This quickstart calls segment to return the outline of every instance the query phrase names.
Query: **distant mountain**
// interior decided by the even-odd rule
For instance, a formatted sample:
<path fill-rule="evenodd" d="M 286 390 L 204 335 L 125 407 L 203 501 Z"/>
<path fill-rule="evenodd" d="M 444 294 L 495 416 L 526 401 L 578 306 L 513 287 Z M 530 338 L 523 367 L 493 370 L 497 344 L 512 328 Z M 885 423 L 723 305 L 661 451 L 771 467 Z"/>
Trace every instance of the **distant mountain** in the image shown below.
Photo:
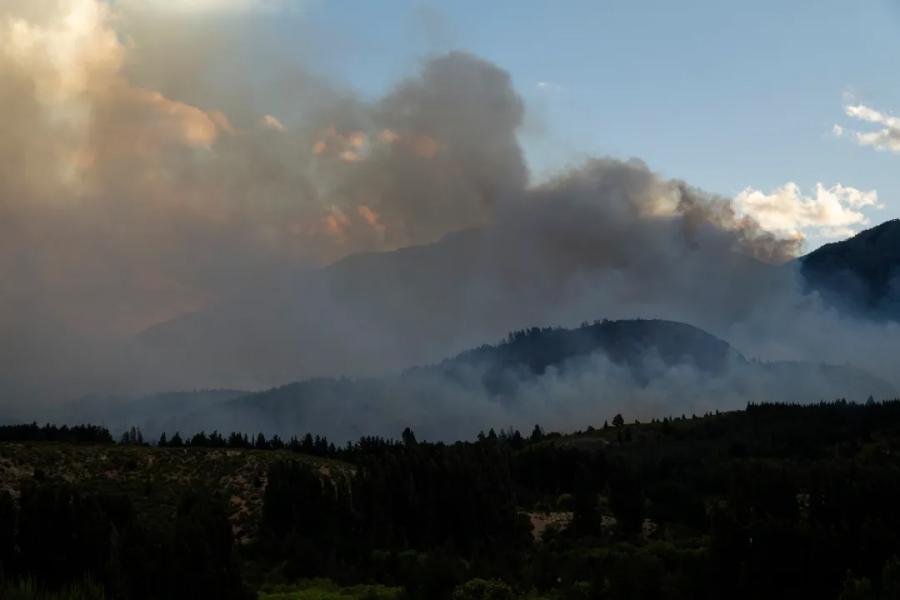
<path fill-rule="evenodd" d="M 443 363 L 444 367 L 457 363 L 489 363 L 495 368 L 524 367 L 536 375 L 543 374 L 548 367 L 560 364 L 576 356 L 602 352 L 614 362 L 634 368 L 639 366 L 647 359 L 648 353 L 655 352 L 666 366 L 690 364 L 710 373 L 720 373 L 732 361 L 746 360 L 726 342 L 698 328 L 684 323 L 656 319 L 616 320 L 605 320 L 575 329 L 551 328 L 532 328 L 511 333 L 504 343 L 495 346 L 487 345 L 463 353 Z"/>
<path fill-rule="evenodd" d="M 317 431 L 338 442 L 368 435 L 395 435 L 408 425 L 430 439 L 456 439 L 474 436 L 473 423 L 529 429 L 536 423 L 562 430 L 608 419 L 618 413 L 644 418 L 742 408 L 748 403 L 779 402 L 807 403 L 845 398 L 862 402 L 870 395 L 880 399 L 895 397 L 892 386 L 864 371 L 847 366 L 794 362 L 761 362 L 746 357 L 727 342 L 699 328 L 675 320 L 601 320 L 575 328 L 529 328 L 507 335 L 502 342 L 463 351 L 449 358 L 379 376 L 298 378 L 296 382 L 251 393 L 234 390 L 209 390 L 165 393 L 138 397 L 88 397 L 60 409 L 46 419 L 62 423 L 93 422 L 108 426 L 116 435 L 133 424 L 142 428 L 147 439 L 155 439 L 162 431 L 188 433 L 205 430 L 277 433 L 283 436 Z"/>
<path fill-rule="evenodd" d="M 685 323 L 660 320 L 599 321 L 576 329 L 534 328 L 512 333 L 500 344 L 479 347 L 433 365 L 411 368 L 396 376 L 363 378 L 316 378 L 228 400 L 223 405 L 231 415 L 230 421 L 249 429 L 284 434 L 321 430 L 333 439 L 351 439 L 362 435 L 389 434 L 410 424 L 433 439 L 472 436 L 466 428 L 474 417 L 500 428 L 512 424 L 520 427 L 538 421 L 565 428 L 566 419 L 576 416 L 583 422 L 617 412 L 670 414 L 741 407 L 750 402 L 813 402 L 844 397 L 863 402 L 869 395 L 882 399 L 894 395 L 891 385 L 863 371 L 851 367 L 792 362 L 759 363 L 748 359 L 724 341 Z"/>
<path fill-rule="evenodd" d="M 523 325 L 515 317 L 523 310 L 507 306 L 502 312 L 491 299 L 490 291 L 503 283 L 494 278 L 479 255 L 484 252 L 485 241 L 479 230 L 467 230 L 431 244 L 403 248 L 395 251 L 352 255 L 324 268 L 285 274 L 249 287 L 241 298 L 227 298 L 203 310 L 161 323 L 144 331 L 136 341 L 162 379 L 183 370 L 182 386 L 264 388 L 307 377 L 378 374 L 425 362 L 432 362 Z M 530 316 L 525 323 L 543 322 Z"/>
<path fill-rule="evenodd" d="M 847 240 L 828 244 L 799 259 L 801 270 L 809 290 L 817 291 L 826 302 L 843 310 L 872 317 L 896 319 L 900 317 L 900 220 L 895 219 L 864 231 Z"/>
<path fill-rule="evenodd" d="M 636 247 L 632 253 L 620 250 L 625 242 L 586 235 L 585 239 L 534 237 L 516 230 L 473 229 L 456 232 L 434 243 L 385 252 L 353 255 L 321 269 L 279 275 L 247 286 L 240 298 L 225 298 L 199 312 L 159 324 L 140 335 L 136 342 L 145 361 L 168 388 L 195 387 L 263 388 L 307 377 L 378 375 L 419 364 L 435 362 L 511 331 L 539 323 L 555 323 L 572 326 L 601 314 L 616 319 L 646 317 L 691 322 L 712 331 L 726 331 L 735 322 L 753 312 L 764 295 L 785 289 L 793 274 L 724 249 L 703 259 L 683 252 L 667 253 L 664 240 L 680 235 L 667 220 L 657 222 L 659 248 Z"/>
<path fill-rule="evenodd" d="M 149 370 L 140 378 L 168 389 L 211 388 L 265 389 L 281 383 L 315 377 L 378 376 L 418 364 L 430 364 L 534 323 L 557 323 L 570 326 L 600 314 L 618 319 L 649 317 L 693 323 L 709 331 L 725 333 L 748 318 L 764 318 L 768 301 L 777 306 L 796 289 L 794 282 L 799 269 L 807 289 L 846 312 L 882 319 L 900 319 L 900 288 L 895 283 L 900 263 L 900 222 L 895 219 L 848 240 L 829 244 L 779 269 L 725 249 L 698 261 L 660 251 L 647 254 L 638 246 L 624 264 L 621 253 L 610 252 L 603 239 L 569 240 L 530 238 L 515 231 L 474 229 L 453 233 L 437 242 L 388 252 L 355 254 L 319 270 L 282 272 L 249 284 L 239 297 L 222 298 L 204 310 L 165 322 L 143 332 L 134 342 L 133 356 Z M 658 239 L 674 235 L 661 221 Z M 796 356 L 815 356 L 816 348 L 805 348 Z M 771 344 L 790 346 L 791 339 Z"/>
<path fill-rule="evenodd" d="M 484 371 L 483 381 L 491 393 L 509 391 L 525 377 L 542 376 L 550 367 L 561 368 L 570 363 L 581 367 L 578 359 L 599 353 L 614 364 L 629 370 L 638 382 L 645 384 L 661 370 L 687 365 L 710 375 L 722 374 L 730 366 L 747 364 L 746 359 L 726 342 L 698 328 L 683 323 L 656 319 L 647 319 L 612 321 L 606 320 L 574 329 L 552 328 L 532 328 L 511 333 L 500 345 L 487 345 L 465 352 L 434 367 L 427 367 L 449 375 L 476 367 Z"/>

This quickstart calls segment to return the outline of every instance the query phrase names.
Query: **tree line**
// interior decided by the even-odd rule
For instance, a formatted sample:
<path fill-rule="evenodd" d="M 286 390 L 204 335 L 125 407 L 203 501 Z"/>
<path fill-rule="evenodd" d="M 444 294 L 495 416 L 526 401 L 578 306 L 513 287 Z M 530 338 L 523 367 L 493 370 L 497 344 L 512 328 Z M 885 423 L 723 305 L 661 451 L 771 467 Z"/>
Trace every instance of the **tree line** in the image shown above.
<path fill-rule="evenodd" d="M 0 495 L 0 563 L 4 578 L 38 581 L 49 589 L 62 589 L 84 580 L 100 586 L 109 598 L 245 597 L 248 590 L 310 578 L 329 578 L 339 585 L 378 584 L 401 590 L 409 599 L 470 600 L 527 598 L 553 600 L 799 597 L 882 600 L 900 598 L 900 401 L 852 404 L 843 400 L 811 406 L 755 404 L 745 410 L 700 418 L 678 417 L 639 423 L 615 416 L 611 424 L 568 435 L 544 432 L 538 425 L 528 434 L 490 430 L 473 441 L 447 444 L 422 441 L 408 428 L 395 440 L 369 436 L 333 451 L 339 462 L 298 459 L 286 454 L 273 461 L 265 479 L 258 528 L 250 544 L 234 545 L 225 502 L 214 490 L 187 490 L 167 521 L 156 523 L 140 518 L 135 497 L 39 478 L 26 484 L 18 501 Z M 205 435 L 206 443 L 256 447 L 256 440 L 237 434 L 228 437 Z M 531 524 L 537 517 L 556 519 L 536 538 Z"/>
<path fill-rule="evenodd" d="M 49 424 L 39 426 L 34 422 L 30 424 L 6 425 L 0 427 L 0 442 L 56 442 L 94 444 L 113 444 L 114 440 L 109 431 L 104 427 L 93 425 L 58 426 Z"/>

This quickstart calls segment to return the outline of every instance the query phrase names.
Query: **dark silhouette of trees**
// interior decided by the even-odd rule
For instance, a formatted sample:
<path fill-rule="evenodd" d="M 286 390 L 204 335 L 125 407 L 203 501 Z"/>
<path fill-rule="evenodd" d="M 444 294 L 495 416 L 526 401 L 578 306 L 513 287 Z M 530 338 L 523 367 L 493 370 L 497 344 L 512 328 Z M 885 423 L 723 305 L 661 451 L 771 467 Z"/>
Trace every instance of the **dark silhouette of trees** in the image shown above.
<path fill-rule="evenodd" d="M 120 443 L 124 445 L 144 445 L 144 440 L 143 435 L 139 428 L 133 426 L 130 429 L 123 432 L 120 439 Z"/>
<path fill-rule="evenodd" d="M 249 596 L 243 588 L 238 562 L 234 553 L 232 531 L 222 501 L 210 490 L 188 492 L 180 501 L 175 519 L 174 535 L 171 548 L 171 558 L 169 597 L 189 599 L 206 597 L 241 600 Z"/>
<path fill-rule="evenodd" d="M 807 406 L 752 404 L 744 411 L 693 418 L 666 418 L 567 435 L 535 429 L 530 437 L 485 423 L 486 432 L 475 441 L 446 444 L 419 439 L 408 428 L 395 440 L 369 436 L 337 449 L 322 436 L 271 437 L 199 432 L 185 447 L 179 434 L 160 438 L 160 447 L 182 449 L 171 454 L 147 448 L 98 448 L 96 452 L 157 453 L 176 458 L 220 447 L 252 451 L 219 453 L 230 464 L 269 460 L 268 474 L 247 486 L 262 497 L 258 530 L 247 545 L 235 546 L 224 500 L 214 490 L 174 489 L 147 496 L 147 483 L 97 486 L 88 480 L 58 481 L 38 466 L 17 497 L 0 491 L 0 591 L 29 579 L 42 589 L 57 592 L 90 580 L 111 598 L 245 597 L 242 574 L 256 587 L 259 579 L 334 578 L 340 585 L 370 581 L 403 588 L 408 597 L 436 599 L 498 597 L 635 599 L 799 597 L 896 599 L 900 591 L 900 401 L 854 404 L 842 401 Z M 23 426 L 14 433 L 33 442 L 59 442 L 62 428 Z M 172 504 L 168 519 L 146 519 L 146 504 L 167 497 Z M 549 519 L 538 543 L 529 532 L 529 519 Z M 100 431 L 86 427 L 81 441 Z"/>
<path fill-rule="evenodd" d="M 15 567 L 14 562 L 16 547 L 16 508 L 15 503 L 11 495 L 8 492 L 4 491 L 0 493 L 0 581 L 6 576 L 6 574 L 14 572 Z"/>
<path fill-rule="evenodd" d="M 113 438 L 106 428 L 93 425 L 78 425 L 70 427 L 64 425 L 59 427 L 48 424 L 41 427 L 34 423 L 23 425 L 12 425 L 0 426 L 0 442 L 56 442 L 90 444 L 113 444 Z"/>
<path fill-rule="evenodd" d="M 226 437 L 216 430 L 208 434 L 202 430 L 189 437 L 187 441 L 182 440 L 180 433 L 176 432 L 170 440 L 163 431 L 156 446 L 161 447 L 229 448 L 236 449 L 285 450 L 323 457 L 336 457 L 340 453 L 333 443 L 329 443 L 326 437 L 314 436 L 307 433 L 302 442 L 294 435 L 286 444 L 277 434 L 268 439 L 263 433 L 258 433 L 251 443 L 246 433 L 232 432 Z M 130 440 L 131 432 L 126 432 L 125 436 Z"/>
<path fill-rule="evenodd" d="M 417 443 L 416 437 L 411 429 L 407 426 L 402 433 L 401 438 L 405 446 L 410 447 L 415 447 Z"/>
<path fill-rule="evenodd" d="M 99 584 L 109 598 L 155 599 L 160 598 L 185 599 L 212 596 L 237 600 L 248 599 L 233 546 L 231 528 L 221 499 L 213 492 L 190 491 L 180 499 L 172 526 L 141 522 L 129 497 L 113 494 L 84 492 L 66 481 L 32 481 L 24 488 L 17 508 L 8 495 L 0 495 L 0 590 L 4 581 L 31 581 L 40 592 L 64 591 L 87 581 Z"/>

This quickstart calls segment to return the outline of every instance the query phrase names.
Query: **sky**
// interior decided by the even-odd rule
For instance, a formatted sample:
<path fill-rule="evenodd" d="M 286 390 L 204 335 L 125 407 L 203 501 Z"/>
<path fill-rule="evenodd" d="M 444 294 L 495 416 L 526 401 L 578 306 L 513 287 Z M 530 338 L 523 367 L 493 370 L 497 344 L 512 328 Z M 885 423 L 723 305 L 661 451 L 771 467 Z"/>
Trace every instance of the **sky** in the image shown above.
<path fill-rule="evenodd" d="M 797 2 L 764 1 L 737 3 L 706 1 L 675 3 L 665 1 L 477 2 L 466 0 L 442 3 L 404 2 L 309 2 L 289 20 L 279 15 L 279 34 L 289 39 L 302 30 L 304 51 L 317 53 L 317 46 L 325 48 L 328 67 L 361 93 L 377 96 L 425 56 L 455 48 L 462 48 L 508 69 L 529 110 L 520 135 L 534 179 L 540 180 L 588 155 L 638 157 L 663 176 L 678 178 L 707 190 L 732 197 L 749 188 L 770 194 L 793 181 L 804 199 L 816 198 L 816 183 L 832 189 L 836 184 L 877 193 L 878 201 L 861 210 L 870 225 L 900 216 L 900 179 L 895 176 L 900 158 L 895 152 L 858 143 L 853 133 L 883 128 L 846 115 L 848 106 L 864 105 L 886 115 L 900 111 L 900 3 L 892 0 Z M 808 249 L 862 228 L 859 222 L 824 232 L 806 229 Z"/>

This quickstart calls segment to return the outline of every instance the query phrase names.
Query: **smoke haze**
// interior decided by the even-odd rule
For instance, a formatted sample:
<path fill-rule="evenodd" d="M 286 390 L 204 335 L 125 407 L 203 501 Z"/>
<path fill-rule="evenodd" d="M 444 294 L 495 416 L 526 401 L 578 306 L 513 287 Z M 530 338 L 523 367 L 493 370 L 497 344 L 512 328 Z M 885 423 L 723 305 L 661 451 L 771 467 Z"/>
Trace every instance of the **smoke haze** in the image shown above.
<path fill-rule="evenodd" d="M 842 317 L 805 292 L 791 263 L 803 245 L 788 216 L 747 191 L 742 204 L 660 177 L 638 160 L 591 159 L 543 183 L 531 182 L 517 135 L 525 119 L 525 105 L 503 69 L 462 51 L 433 56 L 379 99 L 363 99 L 332 80 L 308 56 L 293 62 L 277 46 L 234 21 L 219 27 L 198 16 L 216 3 L 196 2 L 193 10 L 149 10 L 145 3 L 90 0 L 13 0 L 0 7 L 0 302 L 0 384 L 9 412 L 25 414 L 37 404 L 56 404 L 86 394 L 130 394 L 194 387 L 259 389 L 313 376 L 376 376 L 440 359 L 530 325 L 573 325 L 598 318 L 659 317 L 692 323 L 728 340 L 746 355 L 762 359 L 823 361 L 863 368 L 897 386 L 892 363 L 897 327 Z M 571 377 L 533 382 L 513 412 L 481 399 L 477 389 L 465 403 L 458 390 L 431 389 L 432 381 L 382 393 L 381 418 L 387 424 L 417 421 L 416 397 L 431 396 L 454 424 L 483 411 L 498 425 L 532 422 L 542 415 L 559 426 L 585 417 L 586 390 L 603 387 L 617 405 L 686 407 L 688 396 L 728 398 L 728 407 L 762 395 L 732 393 L 739 385 L 728 378 L 707 382 L 692 372 L 668 373 L 650 387 L 633 386 L 628 376 L 597 357 Z M 820 215 L 800 201 L 795 211 L 808 221 Z M 858 204 L 876 199 L 834 188 Z M 562 408 L 552 413 L 536 406 L 550 398 Z M 765 204 L 766 219 L 755 220 L 751 208 Z M 235 1 L 226 8 L 240 12 L 252 3 Z M 835 225 L 860 222 L 842 212 Z"/>

